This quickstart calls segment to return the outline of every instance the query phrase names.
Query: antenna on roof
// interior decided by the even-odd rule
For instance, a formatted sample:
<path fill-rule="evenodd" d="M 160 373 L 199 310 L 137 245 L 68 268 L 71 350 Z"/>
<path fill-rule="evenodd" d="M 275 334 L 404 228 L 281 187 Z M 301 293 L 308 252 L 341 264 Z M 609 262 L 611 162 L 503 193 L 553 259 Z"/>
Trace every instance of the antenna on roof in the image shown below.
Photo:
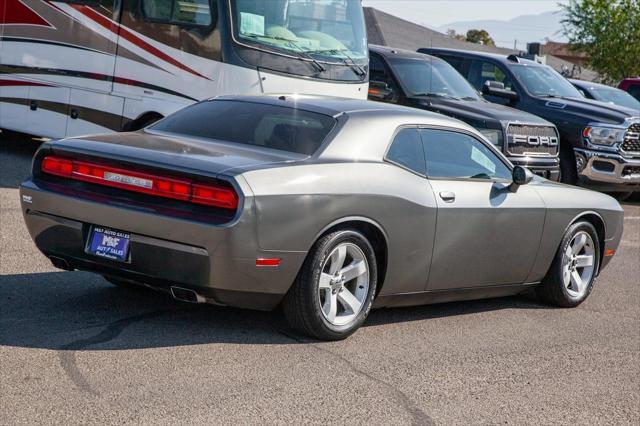
<path fill-rule="evenodd" d="M 518 63 L 520 62 L 520 59 L 514 54 L 512 54 L 507 57 L 507 60 Z"/>

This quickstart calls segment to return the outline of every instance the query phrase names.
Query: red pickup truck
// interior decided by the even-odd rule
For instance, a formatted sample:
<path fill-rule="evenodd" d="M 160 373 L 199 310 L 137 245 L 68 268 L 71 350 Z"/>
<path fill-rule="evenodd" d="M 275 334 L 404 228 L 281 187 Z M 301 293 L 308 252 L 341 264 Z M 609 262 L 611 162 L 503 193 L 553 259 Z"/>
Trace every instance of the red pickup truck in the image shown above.
<path fill-rule="evenodd" d="M 634 97 L 640 101 L 640 77 L 636 77 L 632 78 L 626 78 L 619 83 L 618 88 L 626 91 Z"/>

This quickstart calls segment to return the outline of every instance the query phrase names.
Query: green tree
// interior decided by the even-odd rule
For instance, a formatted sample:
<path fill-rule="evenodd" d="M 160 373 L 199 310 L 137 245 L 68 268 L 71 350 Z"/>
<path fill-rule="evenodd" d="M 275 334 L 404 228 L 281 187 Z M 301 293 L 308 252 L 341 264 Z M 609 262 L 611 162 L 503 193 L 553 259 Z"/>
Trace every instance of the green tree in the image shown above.
<path fill-rule="evenodd" d="M 486 45 L 489 46 L 496 46 L 494 41 L 486 30 L 480 30 L 472 29 L 466 32 L 466 40 L 473 43 Z"/>
<path fill-rule="evenodd" d="M 447 31 L 447 35 L 452 38 L 463 41 L 466 41 L 466 37 L 462 34 L 460 34 L 456 33 L 454 29 L 448 29 Z"/>
<path fill-rule="evenodd" d="M 569 4 L 561 5 L 565 13 L 565 18 L 561 21 L 563 25 L 563 32 L 569 40 L 573 49 L 586 52 L 589 57 L 587 61 L 588 65 L 601 74 L 604 81 L 610 83 L 614 83 L 626 77 L 640 75 L 640 2 L 636 0 L 572 0 Z"/>

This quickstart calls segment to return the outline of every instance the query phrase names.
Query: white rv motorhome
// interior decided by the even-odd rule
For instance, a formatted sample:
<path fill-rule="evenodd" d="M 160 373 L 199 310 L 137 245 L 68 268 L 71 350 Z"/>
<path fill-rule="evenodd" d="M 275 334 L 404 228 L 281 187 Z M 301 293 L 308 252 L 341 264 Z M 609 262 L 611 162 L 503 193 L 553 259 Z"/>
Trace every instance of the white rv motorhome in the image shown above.
<path fill-rule="evenodd" d="M 214 96 L 228 94 L 291 93 L 321 94 L 366 99 L 368 84 L 368 51 L 361 0 L 1 0 L 0 5 L 0 128 L 52 138 L 102 132 L 138 129 L 191 103 Z"/>

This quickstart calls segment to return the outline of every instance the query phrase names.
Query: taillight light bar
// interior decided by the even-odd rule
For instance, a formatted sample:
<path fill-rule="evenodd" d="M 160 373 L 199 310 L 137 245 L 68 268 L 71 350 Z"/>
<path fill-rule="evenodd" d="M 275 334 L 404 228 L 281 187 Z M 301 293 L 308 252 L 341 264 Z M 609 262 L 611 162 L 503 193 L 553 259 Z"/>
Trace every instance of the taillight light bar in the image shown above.
<path fill-rule="evenodd" d="M 46 173 L 76 180 L 88 182 L 166 198 L 176 199 L 193 203 L 235 210 L 238 205 L 238 196 L 232 188 L 212 184 L 196 183 L 188 179 L 166 177 L 149 173 L 129 170 L 101 164 L 54 156 L 46 156 L 41 162 L 41 170 Z"/>

